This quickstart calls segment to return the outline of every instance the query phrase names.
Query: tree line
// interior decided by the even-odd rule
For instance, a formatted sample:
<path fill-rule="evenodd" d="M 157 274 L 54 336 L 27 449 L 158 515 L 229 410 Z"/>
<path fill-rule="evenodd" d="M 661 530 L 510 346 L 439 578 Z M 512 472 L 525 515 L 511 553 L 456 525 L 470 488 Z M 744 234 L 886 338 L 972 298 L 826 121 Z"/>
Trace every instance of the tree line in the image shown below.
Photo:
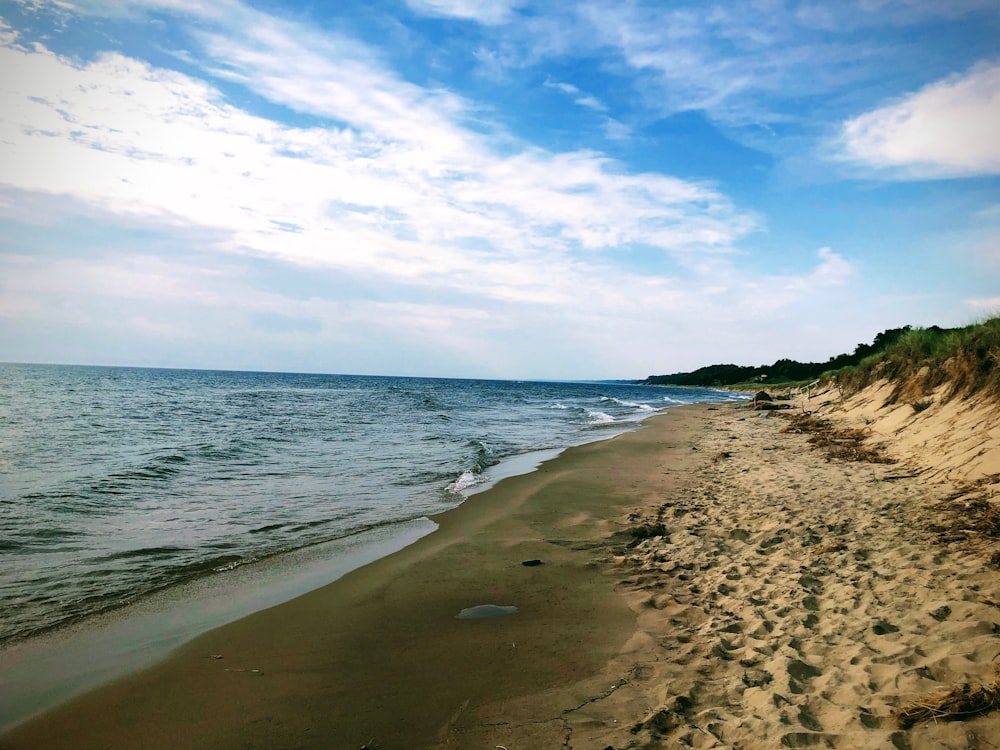
<path fill-rule="evenodd" d="M 899 328 L 888 329 L 876 335 L 871 344 L 858 344 L 853 352 L 830 357 L 826 362 L 805 363 L 785 358 L 777 360 L 774 364 L 754 367 L 731 364 L 714 364 L 689 372 L 649 376 L 643 383 L 651 385 L 724 386 L 756 381 L 779 382 L 813 380 L 826 372 L 857 365 L 865 358 L 882 352 L 911 330 L 910 325 Z"/>

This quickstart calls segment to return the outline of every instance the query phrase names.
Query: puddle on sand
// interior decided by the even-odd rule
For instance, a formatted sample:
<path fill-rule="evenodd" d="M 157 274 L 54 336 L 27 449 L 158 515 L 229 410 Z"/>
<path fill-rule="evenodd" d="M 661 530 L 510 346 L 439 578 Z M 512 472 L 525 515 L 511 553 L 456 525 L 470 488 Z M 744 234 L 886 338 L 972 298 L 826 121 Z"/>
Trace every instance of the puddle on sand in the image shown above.
<path fill-rule="evenodd" d="M 494 617 L 515 614 L 520 610 L 515 606 L 503 606 L 491 604 L 484 604 L 462 609 L 456 617 L 456 619 L 476 619 Z"/>

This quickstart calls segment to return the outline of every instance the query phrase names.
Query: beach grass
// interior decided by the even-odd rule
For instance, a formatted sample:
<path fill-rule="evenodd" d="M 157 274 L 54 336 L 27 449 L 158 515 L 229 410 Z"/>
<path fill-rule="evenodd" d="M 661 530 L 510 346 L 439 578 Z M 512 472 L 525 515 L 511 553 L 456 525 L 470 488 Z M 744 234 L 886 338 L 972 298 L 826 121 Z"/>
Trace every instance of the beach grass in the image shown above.
<path fill-rule="evenodd" d="M 904 399 L 916 402 L 942 385 L 947 385 L 945 400 L 979 394 L 1000 399 L 1000 315 L 967 326 L 949 329 L 936 327 L 910 329 L 881 353 L 862 360 L 858 365 L 844 368 L 830 375 L 849 393 L 855 393 L 881 379 L 888 379 L 895 384 L 890 404 Z"/>

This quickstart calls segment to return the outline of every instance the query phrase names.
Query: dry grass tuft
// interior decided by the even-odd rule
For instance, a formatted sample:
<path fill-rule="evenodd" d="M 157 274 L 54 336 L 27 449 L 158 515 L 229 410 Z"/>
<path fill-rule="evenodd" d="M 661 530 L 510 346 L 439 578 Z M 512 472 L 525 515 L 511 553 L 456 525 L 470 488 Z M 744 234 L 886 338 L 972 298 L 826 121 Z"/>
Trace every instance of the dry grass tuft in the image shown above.
<path fill-rule="evenodd" d="M 1000 672 L 991 683 L 974 686 L 966 683 L 947 691 L 931 694 L 895 710 L 894 716 L 900 729 L 908 729 L 923 721 L 938 720 L 949 721 L 962 720 L 1000 708 Z"/>
<path fill-rule="evenodd" d="M 1000 503 L 995 498 L 1000 492 L 1000 475 L 990 475 L 961 488 L 934 506 L 935 522 L 930 525 L 930 530 L 936 533 L 939 542 L 945 544 L 957 543 L 966 548 L 986 553 L 994 567 L 1000 567 L 1000 553 L 997 549 L 997 542 L 1000 538 Z"/>
<path fill-rule="evenodd" d="M 790 418 L 790 423 L 782 432 L 810 434 L 809 443 L 826 449 L 828 456 L 839 460 L 889 464 L 897 462 L 892 457 L 887 456 L 881 446 L 869 445 L 865 442 L 869 436 L 866 431 L 857 429 L 838 429 L 828 420 L 809 414 L 796 414 Z"/>

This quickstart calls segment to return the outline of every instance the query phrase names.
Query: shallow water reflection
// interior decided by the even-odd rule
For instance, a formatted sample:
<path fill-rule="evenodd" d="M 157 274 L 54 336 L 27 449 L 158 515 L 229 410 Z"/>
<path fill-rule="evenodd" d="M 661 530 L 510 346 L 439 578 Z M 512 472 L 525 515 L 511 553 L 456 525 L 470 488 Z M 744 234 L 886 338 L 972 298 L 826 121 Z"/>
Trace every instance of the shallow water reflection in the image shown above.
<path fill-rule="evenodd" d="M 501 616 L 515 614 L 520 610 L 515 606 L 505 606 L 490 604 L 484 604 L 462 609 L 456 617 L 456 619 L 476 619 Z"/>

